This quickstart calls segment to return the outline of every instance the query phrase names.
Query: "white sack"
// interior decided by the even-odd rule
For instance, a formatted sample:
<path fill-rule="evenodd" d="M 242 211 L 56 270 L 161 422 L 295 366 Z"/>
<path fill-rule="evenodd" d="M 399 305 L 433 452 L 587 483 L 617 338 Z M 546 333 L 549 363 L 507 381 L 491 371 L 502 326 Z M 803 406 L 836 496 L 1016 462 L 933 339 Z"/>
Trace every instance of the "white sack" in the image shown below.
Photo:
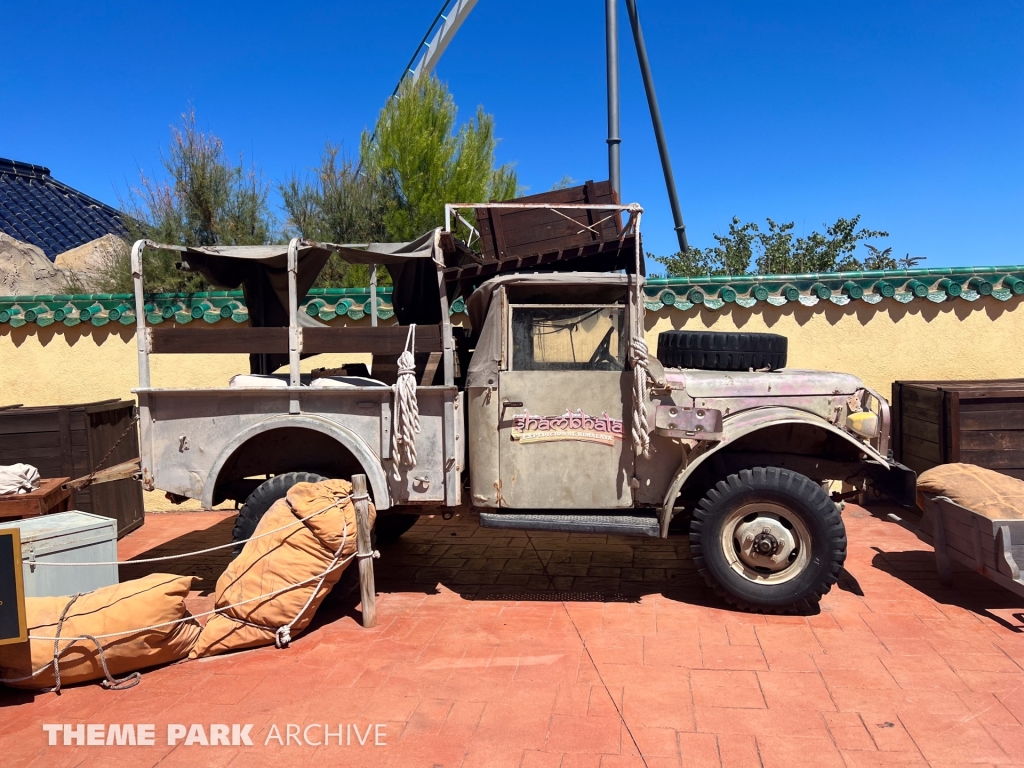
<path fill-rule="evenodd" d="M 36 467 L 22 463 L 5 466 L 0 466 L 0 495 L 26 493 L 37 489 L 40 485 L 40 474 Z"/>

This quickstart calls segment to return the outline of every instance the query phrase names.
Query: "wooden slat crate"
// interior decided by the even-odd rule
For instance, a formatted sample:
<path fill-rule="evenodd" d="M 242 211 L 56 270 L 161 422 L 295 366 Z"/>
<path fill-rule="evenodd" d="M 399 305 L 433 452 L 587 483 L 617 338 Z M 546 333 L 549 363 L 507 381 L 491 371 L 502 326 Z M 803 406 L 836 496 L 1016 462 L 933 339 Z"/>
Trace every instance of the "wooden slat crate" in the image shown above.
<path fill-rule="evenodd" d="M 1009 380 L 947 381 L 898 381 L 893 384 L 892 408 L 894 457 L 919 473 L 944 463 L 969 463 L 995 470 L 1024 480 L 1024 379 Z"/>
<path fill-rule="evenodd" d="M 114 399 L 95 403 L 68 405 L 10 408 L 0 410 L 0 466 L 22 462 L 35 466 L 43 478 L 64 477 L 75 479 L 90 474 L 127 429 L 135 413 L 135 402 Z M 89 486 L 75 493 L 75 505 L 78 510 L 117 519 L 119 537 L 142 525 L 144 520 L 143 494 L 140 482 L 128 479 Z M 140 457 L 137 428 L 131 428 L 102 466 L 109 467 Z"/>

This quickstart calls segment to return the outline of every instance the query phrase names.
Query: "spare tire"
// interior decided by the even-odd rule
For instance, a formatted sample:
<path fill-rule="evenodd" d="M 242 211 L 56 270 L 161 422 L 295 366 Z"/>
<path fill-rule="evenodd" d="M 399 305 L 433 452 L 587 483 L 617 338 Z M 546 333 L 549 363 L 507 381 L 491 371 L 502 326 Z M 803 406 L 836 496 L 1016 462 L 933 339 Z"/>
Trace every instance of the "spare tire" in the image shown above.
<path fill-rule="evenodd" d="M 788 339 L 782 335 L 767 333 L 716 332 L 698 331 L 666 331 L 658 335 L 657 359 L 666 367 L 727 371 L 740 371 L 766 369 L 775 370 L 786 366 Z"/>

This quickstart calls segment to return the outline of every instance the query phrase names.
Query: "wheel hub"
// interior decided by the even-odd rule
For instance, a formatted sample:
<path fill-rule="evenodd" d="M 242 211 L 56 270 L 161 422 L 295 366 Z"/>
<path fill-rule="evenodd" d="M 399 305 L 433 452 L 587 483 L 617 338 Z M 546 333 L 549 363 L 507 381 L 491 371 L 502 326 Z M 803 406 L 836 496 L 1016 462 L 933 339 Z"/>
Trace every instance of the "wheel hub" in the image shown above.
<path fill-rule="evenodd" d="M 799 551 L 799 543 L 793 532 L 782 523 L 778 518 L 759 513 L 754 519 L 740 521 L 735 528 L 733 537 L 737 547 L 737 553 L 741 563 L 755 572 L 763 574 L 777 573 L 792 565 L 793 555 Z"/>
<path fill-rule="evenodd" d="M 760 555 L 768 556 L 774 554 L 778 549 L 778 540 L 767 531 L 763 531 L 756 535 L 753 540 L 752 551 L 756 552 Z"/>
<path fill-rule="evenodd" d="M 732 509 L 721 523 L 720 536 L 721 550 L 730 568 L 746 580 L 763 585 L 773 585 L 785 583 L 799 576 L 810 563 L 813 544 L 808 528 L 795 511 L 772 500 L 754 500 Z"/>

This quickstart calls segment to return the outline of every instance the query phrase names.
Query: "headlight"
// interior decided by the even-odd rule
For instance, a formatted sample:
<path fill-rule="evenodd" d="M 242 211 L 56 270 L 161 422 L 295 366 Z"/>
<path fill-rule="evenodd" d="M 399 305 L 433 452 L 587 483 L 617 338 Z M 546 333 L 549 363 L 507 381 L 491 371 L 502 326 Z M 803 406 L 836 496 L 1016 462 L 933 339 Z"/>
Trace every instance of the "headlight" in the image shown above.
<path fill-rule="evenodd" d="M 847 416 L 845 424 L 846 429 L 865 438 L 874 438 L 878 436 L 879 432 L 879 422 L 878 417 L 875 413 L 868 411 L 851 413 Z"/>

